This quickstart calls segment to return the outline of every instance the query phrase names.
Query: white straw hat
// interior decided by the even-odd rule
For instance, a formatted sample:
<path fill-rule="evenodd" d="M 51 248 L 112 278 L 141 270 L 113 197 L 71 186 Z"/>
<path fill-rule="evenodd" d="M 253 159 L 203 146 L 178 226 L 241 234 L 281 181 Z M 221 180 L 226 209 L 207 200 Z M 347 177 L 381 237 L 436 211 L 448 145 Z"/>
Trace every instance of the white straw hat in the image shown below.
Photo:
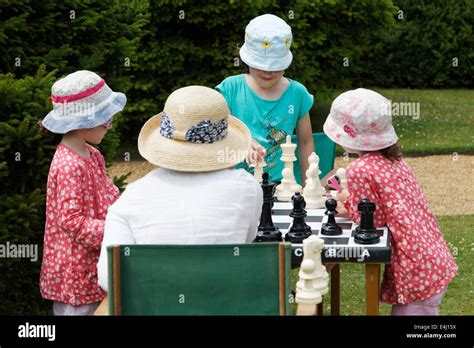
<path fill-rule="evenodd" d="M 163 112 L 150 118 L 141 129 L 138 139 L 138 148 L 141 155 L 152 164 L 169 169 L 186 172 L 200 172 L 213 171 L 231 167 L 240 162 L 245 158 L 250 147 L 251 136 L 248 128 L 239 120 L 231 115 L 224 97 L 214 89 L 202 86 L 188 86 L 175 91 L 167 98 Z"/>

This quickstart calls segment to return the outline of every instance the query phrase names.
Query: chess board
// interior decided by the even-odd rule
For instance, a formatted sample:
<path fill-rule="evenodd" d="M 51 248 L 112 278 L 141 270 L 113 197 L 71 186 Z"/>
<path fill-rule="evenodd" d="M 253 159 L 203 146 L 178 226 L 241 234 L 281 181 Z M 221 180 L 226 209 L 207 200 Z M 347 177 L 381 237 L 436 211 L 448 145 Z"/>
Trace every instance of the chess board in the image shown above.
<path fill-rule="evenodd" d="M 390 263 L 391 257 L 390 233 L 386 227 L 376 229 L 381 239 L 378 243 L 369 245 L 357 244 L 354 240 L 355 229 L 358 225 L 347 219 L 336 217 L 336 222 L 343 228 L 343 234 L 336 236 L 327 236 L 320 234 L 320 230 L 323 223 L 327 222 L 327 217 L 324 213 L 326 209 L 306 209 L 307 213 L 305 220 L 306 224 L 310 226 L 313 234 L 324 240 L 325 245 L 322 254 L 322 263 L 338 262 L 377 263 Z M 272 217 L 274 224 L 280 228 L 283 238 L 293 222 L 293 218 L 289 216 L 293 206 L 291 202 L 281 202 L 275 201 L 272 211 Z M 303 251 L 302 244 L 292 244 L 292 263 L 293 267 L 299 266 L 303 258 Z"/>

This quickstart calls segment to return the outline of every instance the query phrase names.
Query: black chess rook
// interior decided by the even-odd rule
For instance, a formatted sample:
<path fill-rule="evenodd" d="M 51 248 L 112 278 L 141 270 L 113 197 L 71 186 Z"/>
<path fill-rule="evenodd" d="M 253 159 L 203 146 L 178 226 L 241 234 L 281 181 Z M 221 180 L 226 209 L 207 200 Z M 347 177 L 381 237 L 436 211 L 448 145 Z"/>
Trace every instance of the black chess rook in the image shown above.
<path fill-rule="evenodd" d="M 358 211 L 360 214 L 360 226 L 355 229 L 356 233 L 354 237 L 354 242 L 358 244 L 375 244 L 379 242 L 380 238 L 375 229 L 374 224 L 374 213 L 376 209 L 376 205 L 368 199 L 364 198 L 358 205 Z"/>
<path fill-rule="evenodd" d="M 325 204 L 326 208 L 327 209 L 325 213 L 328 217 L 328 221 L 322 225 L 321 230 L 321 234 L 323 235 L 327 235 L 331 236 L 340 235 L 343 233 L 342 228 L 336 223 L 335 218 L 336 213 L 337 201 L 331 198 L 326 200 Z"/>

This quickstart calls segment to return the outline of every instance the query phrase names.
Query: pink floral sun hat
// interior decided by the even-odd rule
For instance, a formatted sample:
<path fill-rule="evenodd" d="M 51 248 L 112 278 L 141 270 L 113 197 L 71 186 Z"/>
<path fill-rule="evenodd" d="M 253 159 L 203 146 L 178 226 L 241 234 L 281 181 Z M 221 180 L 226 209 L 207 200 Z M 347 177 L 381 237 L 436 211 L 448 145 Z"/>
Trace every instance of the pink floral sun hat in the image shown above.
<path fill-rule="evenodd" d="M 399 140 L 392 125 L 391 104 L 389 100 L 374 91 L 362 88 L 345 92 L 338 96 L 332 104 L 330 112 L 323 127 L 325 134 L 334 142 L 346 148 L 362 151 L 375 151 L 380 150 L 395 144 Z"/>

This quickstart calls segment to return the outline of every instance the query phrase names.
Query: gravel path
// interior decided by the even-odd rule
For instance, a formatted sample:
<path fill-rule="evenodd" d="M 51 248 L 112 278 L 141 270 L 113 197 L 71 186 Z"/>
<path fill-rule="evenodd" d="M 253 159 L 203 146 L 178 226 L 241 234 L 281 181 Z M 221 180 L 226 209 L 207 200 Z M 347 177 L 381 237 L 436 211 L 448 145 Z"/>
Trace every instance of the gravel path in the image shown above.
<path fill-rule="evenodd" d="M 415 157 L 409 157 L 405 159 L 414 171 L 433 210 L 436 215 L 457 215 L 474 214 L 474 156 L 461 155 L 457 156 L 445 155 L 437 155 L 439 156 Z M 130 162 L 115 162 L 113 166 L 109 169 L 109 176 L 126 174 L 127 172 L 133 172 L 128 181 L 130 183 L 142 177 L 155 167 L 144 161 L 132 161 Z M 348 162 L 341 157 L 336 157 L 335 168 L 346 166 Z"/>

